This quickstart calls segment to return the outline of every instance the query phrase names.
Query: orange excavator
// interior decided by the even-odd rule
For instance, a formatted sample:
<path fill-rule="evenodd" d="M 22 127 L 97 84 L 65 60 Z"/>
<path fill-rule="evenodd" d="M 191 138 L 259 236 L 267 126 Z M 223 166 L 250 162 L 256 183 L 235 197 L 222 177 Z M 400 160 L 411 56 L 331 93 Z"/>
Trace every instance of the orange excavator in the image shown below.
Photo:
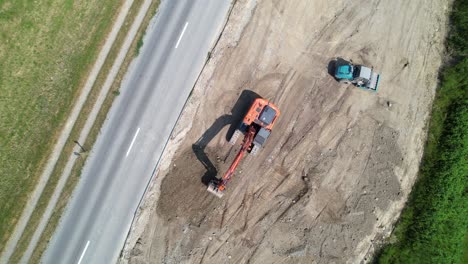
<path fill-rule="evenodd" d="M 273 127 L 281 113 L 278 108 L 267 100 L 262 98 L 256 98 L 239 127 L 234 133 L 229 142 L 232 146 L 236 143 L 239 136 L 243 134 L 244 137 L 241 148 L 235 158 L 231 165 L 221 179 L 216 179 L 210 182 L 207 190 L 217 196 L 221 198 L 225 191 L 227 183 L 230 181 L 236 169 L 246 152 L 248 152 L 252 155 L 256 155 L 258 151 L 264 144 L 271 133 Z"/>

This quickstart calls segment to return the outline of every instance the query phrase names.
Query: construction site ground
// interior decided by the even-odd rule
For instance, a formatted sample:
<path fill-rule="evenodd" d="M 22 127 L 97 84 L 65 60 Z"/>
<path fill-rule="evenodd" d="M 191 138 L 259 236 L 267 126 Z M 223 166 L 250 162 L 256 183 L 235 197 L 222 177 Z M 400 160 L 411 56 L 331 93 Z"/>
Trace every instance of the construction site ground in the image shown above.
<path fill-rule="evenodd" d="M 125 248 L 122 261 L 136 263 L 354 263 L 368 262 L 376 248 L 388 238 L 415 181 L 424 145 L 428 118 L 443 54 L 449 2 L 441 0 L 350 1 L 332 0 L 257 1 L 241 0 L 235 2 L 222 35 L 196 85 L 170 140 L 159 169 L 142 203 Z M 213 176 L 222 177 L 240 146 L 231 147 L 227 141 L 248 108 L 253 97 L 258 95 L 271 100 L 283 111 L 265 147 L 254 157 L 248 155 L 241 163 L 222 200 L 206 191 L 206 180 Z M 350 58 L 356 63 L 374 67 L 382 76 L 377 94 L 349 85 L 339 84 L 331 75 L 334 57 Z"/>

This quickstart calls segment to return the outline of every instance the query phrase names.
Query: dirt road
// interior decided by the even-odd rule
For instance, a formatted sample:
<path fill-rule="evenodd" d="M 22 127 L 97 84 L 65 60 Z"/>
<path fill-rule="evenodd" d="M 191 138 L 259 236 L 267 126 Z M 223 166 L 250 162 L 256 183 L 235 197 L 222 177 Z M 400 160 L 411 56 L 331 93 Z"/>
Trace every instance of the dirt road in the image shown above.
<path fill-rule="evenodd" d="M 132 263 L 352 263 L 369 260 L 374 250 L 391 232 L 416 177 L 425 138 L 425 126 L 436 86 L 447 22 L 448 4 L 443 0 L 387 1 L 346 1 L 257 1 L 244 0 L 236 2 L 225 30 L 191 97 L 170 143 L 165 162 L 146 198 L 132 232 L 124 256 Z M 232 150 L 227 140 L 255 93 L 271 100 L 282 110 L 282 115 L 265 147 L 255 158 L 248 156 L 241 164 L 223 199 L 218 199 L 205 191 L 204 179 L 208 176 L 223 174 L 234 157 L 236 148 Z M 374 93 L 338 83 L 329 73 L 331 60 L 337 56 L 375 67 L 382 77 L 378 93 Z"/>

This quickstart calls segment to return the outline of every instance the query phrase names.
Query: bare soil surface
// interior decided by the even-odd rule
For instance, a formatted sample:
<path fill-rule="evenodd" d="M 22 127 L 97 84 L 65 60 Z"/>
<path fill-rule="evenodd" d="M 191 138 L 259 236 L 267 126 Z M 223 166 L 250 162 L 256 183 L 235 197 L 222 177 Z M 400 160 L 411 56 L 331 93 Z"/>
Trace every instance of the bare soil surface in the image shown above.
<path fill-rule="evenodd" d="M 145 198 L 126 247 L 123 260 L 136 263 L 353 263 L 369 261 L 376 247 L 388 237 L 416 178 L 425 138 L 425 126 L 436 87 L 438 70 L 442 57 L 449 3 L 441 0 L 387 1 L 306 1 L 260 1 L 240 0 L 235 3 L 223 34 L 199 80 L 176 128 L 157 176 Z M 248 156 L 243 160 L 224 197 L 220 199 L 206 192 L 206 181 L 212 177 L 222 177 L 240 146 L 231 147 L 227 141 L 255 96 L 267 97 L 281 109 L 282 114 L 267 144 L 256 157 Z M 333 65 L 329 62 L 338 56 L 376 68 L 382 77 L 378 93 L 373 93 L 348 85 L 341 85 L 330 75 Z"/>

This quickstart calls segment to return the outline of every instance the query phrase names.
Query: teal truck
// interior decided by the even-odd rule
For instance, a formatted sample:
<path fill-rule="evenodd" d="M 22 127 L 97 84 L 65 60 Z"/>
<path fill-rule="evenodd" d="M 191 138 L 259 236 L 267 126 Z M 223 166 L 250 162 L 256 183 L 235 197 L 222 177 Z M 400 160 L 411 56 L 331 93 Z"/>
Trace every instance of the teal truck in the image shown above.
<path fill-rule="evenodd" d="M 358 87 L 372 91 L 377 91 L 380 79 L 380 75 L 371 68 L 361 65 L 355 65 L 351 62 L 342 59 L 338 59 L 335 64 L 335 68 L 334 77 L 341 83 L 347 84 L 352 83 Z"/>

